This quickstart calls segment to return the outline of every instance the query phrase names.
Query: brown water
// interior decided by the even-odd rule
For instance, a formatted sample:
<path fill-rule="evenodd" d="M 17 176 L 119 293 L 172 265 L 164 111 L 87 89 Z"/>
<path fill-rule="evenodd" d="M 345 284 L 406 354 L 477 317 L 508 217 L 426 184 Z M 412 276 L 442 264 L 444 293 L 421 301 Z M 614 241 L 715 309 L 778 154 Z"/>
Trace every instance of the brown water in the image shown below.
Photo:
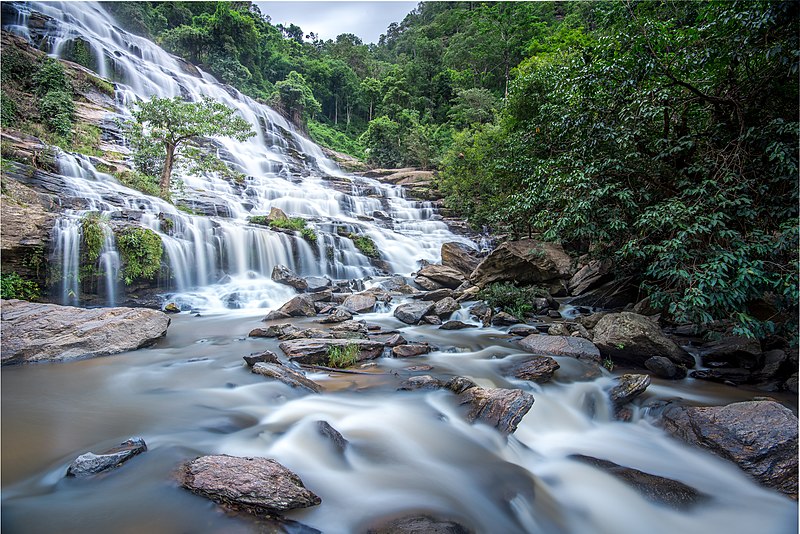
<path fill-rule="evenodd" d="M 370 321 L 401 330 L 408 340 L 424 340 L 449 349 L 409 360 L 383 359 L 373 375 L 310 374 L 327 389 L 322 395 L 306 394 L 249 372 L 241 356 L 271 348 L 280 354 L 275 340 L 247 339 L 246 332 L 259 325 L 260 315 L 191 316 L 175 315 L 167 337 L 152 348 L 93 360 L 3 368 L 2 373 L 2 529 L 4 533 L 216 533 L 260 531 L 252 521 L 223 514 L 214 504 L 179 487 L 172 474 L 185 459 L 212 453 L 273 457 L 296 472 L 323 504 L 288 516 L 327 533 L 359 532 L 370 520 L 402 511 L 427 510 L 459 521 L 478 532 L 613 533 L 780 533 L 797 531 L 797 504 L 757 486 L 734 466 L 669 439 L 640 412 L 630 424 L 610 420 L 604 391 L 613 385 L 610 375 L 582 382 L 586 369 L 576 360 L 558 359 L 562 367 L 553 383 L 542 386 L 503 377 L 499 369 L 520 353 L 500 331 L 443 332 L 433 327 L 406 327 L 388 315 L 371 315 Z M 395 392 L 398 383 L 411 374 L 405 367 L 426 363 L 436 376 L 464 375 L 484 386 L 517 387 L 530 391 L 537 400 L 515 434 L 507 439 L 487 426 L 468 424 L 448 391 Z M 683 482 L 710 496 L 709 501 L 683 512 L 651 503 L 608 474 L 567 458 L 572 454 L 587 454 Z M 118 469 L 92 479 L 65 479 L 66 466 L 79 454 L 104 451 L 131 436 L 143 436 L 150 449 Z M 718 404 L 752 398 L 756 392 L 691 381 L 654 383 L 642 399 L 682 397 L 700 404 Z M 351 443 L 342 457 L 315 431 L 318 419 L 327 421 Z"/>

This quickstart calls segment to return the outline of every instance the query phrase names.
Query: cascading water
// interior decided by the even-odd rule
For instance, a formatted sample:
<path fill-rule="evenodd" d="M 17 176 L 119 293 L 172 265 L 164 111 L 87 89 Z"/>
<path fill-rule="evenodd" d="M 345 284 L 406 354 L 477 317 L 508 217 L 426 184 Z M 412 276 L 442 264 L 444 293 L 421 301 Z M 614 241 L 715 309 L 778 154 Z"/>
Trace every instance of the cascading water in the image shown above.
<path fill-rule="evenodd" d="M 169 332 L 155 347 L 108 357 L 49 365 L 6 367 L 2 373 L 2 531 L 100 534 L 113 531 L 166 533 L 245 533 L 271 530 L 244 517 L 223 514 L 216 505 L 179 487 L 173 476 L 182 462 L 202 454 L 270 456 L 295 471 L 323 503 L 287 516 L 328 534 L 363 532 L 373 520 L 415 512 L 453 519 L 477 533 L 610 534 L 706 534 L 710 532 L 779 534 L 797 531 L 797 503 L 760 486 L 732 464 L 666 437 L 642 409 L 634 408 L 632 422 L 614 421 L 606 392 L 614 383 L 610 374 L 573 358 L 556 358 L 561 367 L 552 382 L 542 385 L 509 377 L 503 368 L 522 356 L 501 329 L 442 330 L 399 323 L 389 312 L 398 302 L 360 317 L 387 330 L 399 329 L 405 338 L 441 347 L 419 360 L 382 358 L 370 374 L 310 374 L 326 391 L 310 395 L 247 371 L 240 357 L 269 349 L 280 354 L 277 340 L 248 337 L 264 311 L 289 299 L 295 292 L 268 279 L 273 266 L 281 263 L 302 274 L 355 279 L 376 269 L 343 233 L 362 233 L 373 238 L 392 272 L 409 273 L 420 259 L 437 260 L 441 242 L 455 240 L 429 204 L 406 201 L 401 189 L 345 175 L 273 111 L 217 83 L 208 74 L 189 75 L 182 64 L 146 40 L 118 31 L 98 4 L 38 3 L 20 6 L 4 26 L 22 36 L 40 40 L 55 54 L 77 35 L 91 44 L 98 74 L 115 77 L 120 116 L 139 99 L 155 95 L 211 96 L 234 108 L 257 127 L 257 136 L 247 143 L 214 140 L 227 162 L 248 176 L 241 185 L 213 176 L 185 176 L 181 203 L 211 216 L 190 216 L 169 203 L 126 188 L 84 156 L 59 153 L 59 190 L 65 210 L 56 225 L 52 259 L 59 265 L 63 302 L 78 304 L 82 219 L 87 212 L 99 215 L 105 238 L 98 263 L 105 270 L 106 304 L 120 300 L 114 242 L 108 229 L 124 219 L 159 232 L 167 258 L 169 298 L 203 309 L 249 308 L 237 314 L 174 315 Z M 443 378 L 467 376 L 482 386 L 524 389 L 537 399 L 515 433 L 506 438 L 487 425 L 468 423 L 454 395 L 446 391 L 396 392 L 402 380 L 421 371 Z M 593 456 L 683 483 L 697 490 L 697 501 L 676 508 L 654 502 L 613 475 L 574 459 L 573 455 Z M 63 478 L 68 464 L 80 453 L 105 450 L 136 434 L 145 438 L 149 450 L 114 471 L 89 479 Z M 641 398 L 652 401 L 680 398 L 699 404 L 719 404 L 752 398 L 757 392 L 688 380 L 673 382 L 656 380 Z M 267 213 L 272 206 L 306 218 L 318 235 L 316 243 L 248 224 L 246 216 Z M 343 453 L 319 435 L 317 421 L 327 421 L 349 441 Z M 53 18 L 45 30 L 26 27 L 35 10 Z M 464 308 L 451 318 L 473 322 Z M 320 327 L 305 318 L 299 325 Z"/>

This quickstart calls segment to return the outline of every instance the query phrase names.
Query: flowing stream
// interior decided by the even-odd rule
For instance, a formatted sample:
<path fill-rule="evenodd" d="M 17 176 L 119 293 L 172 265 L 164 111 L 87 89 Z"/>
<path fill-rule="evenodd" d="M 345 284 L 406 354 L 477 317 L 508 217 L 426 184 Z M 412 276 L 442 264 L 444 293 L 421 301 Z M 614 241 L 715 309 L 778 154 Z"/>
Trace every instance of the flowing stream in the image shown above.
<path fill-rule="evenodd" d="M 402 324 L 388 310 L 358 317 L 389 330 L 397 328 L 408 341 L 426 341 L 441 349 L 414 359 L 382 358 L 369 374 L 347 375 L 318 372 L 307 375 L 324 386 L 324 394 L 308 394 L 249 372 L 241 357 L 268 349 L 280 354 L 276 340 L 247 337 L 269 308 L 277 307 L 295 293 L 269 279 L 272 267 L 280 262 L 301 274 L 343 279 L 414 271 L 420 260 L 437 261 L 443 241 L 473 242 L 450 232 L 430 204 L 406 200 L 399 188 L 345 174 L 276 113 L 201 73 L 197 75 L 153 44 L 113 27 L 107 14 L 97 4 L 37 3 L 20 5 L 15 20 L 4 19 L 5 27 L 39 42 L 56 56 L 79 34 L 99 59 L 95 71 L 116 80 L 118 115 L 125 117 L 131 104 L 153 95 L 209 96 L 227 104 L 256 126 L 259 134 L 247 143 L 214 140 L 223 158 L 248 176 L 243 185 L 212 176 L 184 176 L 184 200 L 209 216 L 188 215 L 165 202 L 123 187 L 86 157 L 61 153 L 58 179 L 81 205 L 72 207 L 57 224 L 53 258 L 63 268 L 63 303 L 79 305 L 76 281 L 81 216 L 98 211 L 112 221 L 120 212 L 161 234 L 172 273 L 164 286 L 165 298 L 202 311 L 175 315 L 167 336 L 151 348 L 90 360 L 2 369 L 2 529 L 4 533 L 241 533 L 261 531 L 249 518 L 224 514 L 216 505 L 181 488 L 173 476 L 183 461 L 205 453 L 272 457 L 294 470 L 323 503 L 286 516 L 327 533 L 362 532 L 373 520 L 416 510 L 452 519 L 479 533 L 796 533 L 798 504 L 755 483 L 734 465 L 673 440 L 652 424 L 652 413 L 637 407 L 630 422 L 614 421 L 606 394 L 614 382 L 612 374 L 588 375 L 586 364 L 570 358 L 556 358 L 561 366 L 553 382 L 542 385 L 506 377 L 505 366 L 523 355 L 503 329 L 486 328 L 455 332 Z M 486 425 L 469 423 L 449 391 L 396 391 L 403 379 L 418 374 L 469 377 L 482 386 L 519 388 L 532 393 L 536 403 L 508 439 Z M 570 458 L 579 453 L 685 483 L 703 495 L 696 504 L 680 510 L 654 503 L 608 473 Z M 675 383 L 655 380 L 638 402 L 679 398 L 698 404 L 721 404 L 755 397 L 759 393 L 686 379 Z M 67 465 L 84 451 L 101 452 L 133 436 L 144 437 L 149 450 L 117 469 L 90 479 L 64 478 Z M 268 213 L 272 206 L 308 219 L 319 236 L 316 244 L 248 224 L 247 216 Z M 100 262 L 104 262 L 107 305 L 119 300 L 118 258 L 112 233 L 106 231 Z M 337 228 L 372 237 L 387 266 L 379 269 L 337 232 Z M 319 420 L 328 422 L 350 443 L 342 454 L 316 431 Z M 34 35 L 27 25 L 32 9 L 53 18 L 44 35 Z M 162 228 L 164 215 L 175 221 L 170 232 Z M 313 319 L 295 319 L 294 323 L 315 326 Z M 430 370 L 408 370 L 424 363 Z"/>

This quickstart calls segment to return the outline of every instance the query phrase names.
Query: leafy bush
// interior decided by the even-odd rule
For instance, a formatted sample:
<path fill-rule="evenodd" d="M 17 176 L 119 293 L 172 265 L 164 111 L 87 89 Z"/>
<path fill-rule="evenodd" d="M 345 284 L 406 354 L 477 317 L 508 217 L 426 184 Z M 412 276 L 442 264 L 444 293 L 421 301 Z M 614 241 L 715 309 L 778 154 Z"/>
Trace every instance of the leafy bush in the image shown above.
<path fill-rule="evenodd" d="M 63 92 L 68 94 L 72 94 L 72 88 L 66 76 L 63 65 L 57 60 L 49 57 L 45 57 L 32 77 L 36 94 L 41 97 L 52 91 Z"/>
<path fill-rule="evenodd" d="M 101 214 L 97 212 L 90 212 L 83 216 L 81 220 L 82 253 L 87 263 L 94 264 L 99 259 L 105 238 L 102 226 L 105 222 Z"/>
<path fill-rule="evenodd" d="M 14 123 L 17 118 L 17 106 L 13 99 L 7 94 L 4 91 L 0 97 L 0 125 L 7 127 Z"/>
<path fill-rule="evenodd" d="M 160 191 L 158 181 L 155 177 L 145 174 L 135 170 L 129 171 L 121 171 L 114 174 L 115 177 L 119 182 L 127 187 L 134 189 L 152 196 L 159 196 Z M 176 207 L 185 212 L 188 208 L 180 206 Z M 191 214 L 196 214 L 192 212 Z"/>
<path fill-rule="evenodd" d="M 365 159 L 364 147 L 356 140 L 350 137 L 345 133 L 328 124 L 314 120 L 308 120 L 308 131 L 310 136 L 316 143 L 335 151 L 347 154 L 362 160 Z"/>
<path fill-rule="evenodd" d="M 39 298 L 40 294 L 40 289 L 37 283 L 23 278 L 15 272 L 0 274 L 0 298 L 7 299 L 34 300 Z"/>
<path fill-rule="evenodd" d="M 163 250 L 160 236 L 150 229 L 135 227 L 131 227 L 123 230 L 117 234 L 117 247 L 121 257 L 122 264 L 121 275 L 128 286 L 137 278 L 152 279 L 160 269 Z"/>
<path fill-rule="evenodd" d="M 307 241 L 311 243 L 316 243 L 317 239 L 317 235 L 315 231 L 311 228 L 306 227 L 301 230 L 301 234 L 303 238 Z"/>
<path fill-rule="evenodd" d="M 354 244 L 354 245 L 361 253 L 370 258 L 376 259 L 380 257 L 378 250 L 373 240 L 369 236 L 363 235 L 355 235 L 351 234 L 350 237 Z"/>
<path fill-rule="evenodd" d="M 268 224 L 271 228 L 290 229 L 290 230 L 301 231 L 305 228 L 306 224 L 305 219 L 298 217 L 294 217 L 286 219 L 277 219 L 269 221 Z M 252 223 L 252 216 L 250 219 Z"/>
<path fill-rule="evenodd" d="M 349 342 L 345 347 L 333 346 L 329 346 L 328 353 L 328 366 L 336 368 L 344 368 L 352 366 L 359 362 L 360 351 L 358 345 Z"/>
<path fill-rule="evenodd" d="M 51 90 L 44 95 L 39 101 L 39 109 L 42 120 L 50 130 L 63 137 L 69 136 L 71 132 L 74 114 L 74 105 L 70 94 L 61 90 Z"/>
<path fill-rule="evenodd" d="M 521 320 L 525 318 L 525 314 L 534 310 L 533 299 L 541 296 L 545 293 L 542 289 L 535 287 L 527 287 L 523 288 L 514 286 L 512 283 L 507 282 L 503 283 L 494 283 L 487 286 L 478 293 L 478 298 L 484 300 L 493 308 L 499 308 L 508 313 Z"/>

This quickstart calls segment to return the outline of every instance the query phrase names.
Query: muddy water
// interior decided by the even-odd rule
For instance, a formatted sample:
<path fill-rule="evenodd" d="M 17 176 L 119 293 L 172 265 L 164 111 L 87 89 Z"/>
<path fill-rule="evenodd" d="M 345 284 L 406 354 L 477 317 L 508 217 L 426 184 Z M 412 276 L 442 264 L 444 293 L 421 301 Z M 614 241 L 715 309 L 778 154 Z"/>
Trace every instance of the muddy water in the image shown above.
<path fill-rule="evenodd" d="M 429 511 L 461 522 L 477 532 L 610 533 L 779 533 L 797 531 L 797 504 L 757 486 L 732 465 L 668 439 L 640 410 L 630 424 L 610 420 L 604 393 L 613 383 L 609 373 L 589 380 L 583 363 L 563 358 L 555 382 L 542 386 L 501 376 L 503 367 L 521 355 L 501 330 L 440 331 L 433 327 L 406 327 L 386 313 L 367 317 L 386 329 L 399 328 L 408 340 L 428 341 L 444 349 L 423 357 L 403 360 L 381 359 L 370 375 L 309 374 L 327 389 L 322 395 L 309 395 L 248 372 L 241 356 L 271 348 L 280 354 L 275 340 L 247 339 L 247 331 L 259 325 L 260 314 L 206 316 L 175 315 L 167 337 L 152 348 L 93 360 L 2 369 L 2 532 L 63 533 L 150 532 L 154 533 L 259 532 L 259 526 L 248 519 L 226 515 L 213 504 L 178 487 L 173 472 L 186 458 L 214 453 L 273 457 L 299 474 L 307 486 L 322 498 L 322 505 L 288 516 L 327 533 L 358 532 L 376 518 L 412 510 Z M 407 366 L 429 364 L 435 376 L 465 375 L 484 386 L 517 387 L 530 391 L 537 400 L 515 434 L 507 439 L 488 426 L 468 424 L 448 391 L 395 392 L 398 383 L 413 373 Z M 650 502 L 611 476 L 567 457 L 583 453 L 686 483 L 707 496 L 702 503 L 682 512 Z M 150 449 L 115 471 L 88 480 L 64 479 L 67 464 L 84 451 L 101 452 L 135 434 L 144 437 Z M 643 399 L 682 397 L 700 404 L 717 404 L 752 398 L 756 392 L 684 381 L 676 384 L 654 382 Z M 326 420 L 350 442 L 343 457 L 316 432 L 316 421 Z"/>

